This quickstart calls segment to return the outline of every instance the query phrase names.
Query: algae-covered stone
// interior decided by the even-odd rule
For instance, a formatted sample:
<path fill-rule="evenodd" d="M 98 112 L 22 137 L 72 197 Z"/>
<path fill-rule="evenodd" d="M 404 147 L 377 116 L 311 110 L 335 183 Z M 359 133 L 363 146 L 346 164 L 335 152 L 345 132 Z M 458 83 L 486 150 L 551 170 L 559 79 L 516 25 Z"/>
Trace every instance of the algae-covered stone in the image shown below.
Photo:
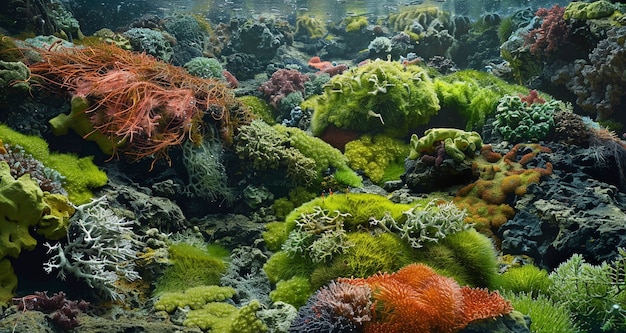
<path fill-rule="evenodd" d="M 9 87 L 19 89 L 27 89 L 31 86 L 27 82 L 30 76 L 30 71 L 27 66 L 23 63 L 18 61 L 16 62 L 8 62 L 0 60 L 0 89 L 4 90 Z"/>
<path fill-rule="evenodd" d="M 577 2 L 579 1 L 572 2 L 567 6 L 563 15 L 564 19 L 577 19 L 581 20 L 590 19 L 597 19 L 607 17 L 612 15 L 617 9 L 615 5 L 606 0 L 602 0 L 589 3 L 585 2 Z"/>

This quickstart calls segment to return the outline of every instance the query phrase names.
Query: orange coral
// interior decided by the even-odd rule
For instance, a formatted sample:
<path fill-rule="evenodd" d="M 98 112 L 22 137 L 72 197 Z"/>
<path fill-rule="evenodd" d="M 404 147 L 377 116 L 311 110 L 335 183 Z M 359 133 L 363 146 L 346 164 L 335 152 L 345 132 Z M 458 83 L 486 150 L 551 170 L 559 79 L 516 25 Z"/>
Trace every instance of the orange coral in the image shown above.
<path fill-rule="evenodd" d="M 491 146 L 492 145 L 488 144 L 482 146 L 480 152 L 481 156 L 486 160 L 491 163 L 494 163 L 498 161 L 502 158 L 502 155 L 493 151 Z"/>
<path fill-rule="evenodd" d="M 321 61 L 320 57 L 318 56 L 314 56 L 308 61 L 308 65 L 319 70 L 325 70 L 325 69 L 333 66 L 331 62 L 329 61 Z"/>
<path fill-rule="evenodd" d="M 39 50 L 45 61 L 30 65 L 31 72 L 51 86 L 69 91 L 71 95 L 86 97 L 91 105 L 86 111 L 94 128 L 109 138 L 117 149 L 133 159 L 140 159 L 145 157 L 168 158 L 168 150 L 189 138 L 199 138 L 204 115 L 208 113 L 221 129 L 227 128 L 229 134 L 238 121 L 247 122 L 249 119 L 228 87 L 214 79 L 203 79 L 190 75 L 183 69 L 160 61 L 148 55 L 132 53 L 110 45 L 101 44 L 85 48 L 65 48 L 55 51 Z"/>
<path fill-rule="evenodd" d="M 544 168 L 538 167 L 526 169 L 525 165 L 542 152 L 550 152 L 550 149 L 537 144 L 517 144 L 508 153 L 503 156 L 492 151 L 491 146 L 483 146 L 480 156 L 473 161 L 472 165 L 473 173 L 480 177 L 476 181 L 459 189 L 454 201 L 459 207 L 467 210 L 468 214 L 466 221 L 475 224 L 478 230 L 492 237 L 493 232 L 508 220 L 514 216 L 514 209 L 507 204 L 512 198 L 512 194 L 520 196 L 526 194 L 528 185 L 539 182 L 542 177 L 552 173 L 552 164 L 547 162 Z M 531 150 L 518 160 L 519 151 L 523 148 Z"/>
<path fill-rule="evenodd" d="M 431 268 L 423 264 L 411 264 L 394 273 L 377 274 L 365 279 L 340 279 L 340 281 L 358 285 L 366 284 L 372 289 L 372 296 L 375 302 L 375 316 L 372 321 L 366 323 L 363 328 L 364 332 L 372 333 L 417 332 L 455 332 L 463 328 L 472 321 L 491 318 L 511 312 L 512 308 L 509 302 L 505 300 L 497 293 L 491 293 L 486 290 L 465 287 L 461 288 L 453 279 L 439 275 Z"/>
<path fill-rule="evenodd" d="M 506 194 L 515 193 L 517 188 L 521 186 L 522 184 L 522 179 L 519 175 L 513 174 L 509 175 L 508 175 L 503 178 L 500 184 L 500 188 L 502 189 L 502 192 Z M 501 203 L 505 201 L 501 201 L 500 203 Z"/>
<path fill-rule="evenodd" d="M 463 311 L 466 322 L 470 322 L 499 316 L 505 314 L 510 313 L 513 309 L 510 303 L 504 299 L 502 297 L 498 292 L 491 292 L 487 289 L 462 287 L 461 292 L 463 299 Z"/>

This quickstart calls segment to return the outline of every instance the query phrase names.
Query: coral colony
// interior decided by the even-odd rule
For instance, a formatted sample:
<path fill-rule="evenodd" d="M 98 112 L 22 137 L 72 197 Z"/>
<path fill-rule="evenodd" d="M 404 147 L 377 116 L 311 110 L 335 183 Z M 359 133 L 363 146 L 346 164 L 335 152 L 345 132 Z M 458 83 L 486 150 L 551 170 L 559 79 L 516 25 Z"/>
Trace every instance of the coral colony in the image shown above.
<path fill-rule="evenodd" d="M 124 296 L 118 292 L 118 280 L 122 278 L 131 281 L 141 278 L 135 268 L 134 259 L 137 255 L 137 250 L 141 244 L 132 231 L 131 225 L 135 222 L 126 220 L 115 215 L 111 210 L 106 208 L 106 199 L 102 197 L 91 202 L 77 207 L 72 222 L 68 230 L 68 241 L 67 245 L 44 243 L 52 257 L 44 266 L 45 271 L 49 273 L 58 270 L 58 275 L 62 280 L 69 274 L 84 281 L 87 285 L 104 293 L 113 299 L 118 299 Z"/>

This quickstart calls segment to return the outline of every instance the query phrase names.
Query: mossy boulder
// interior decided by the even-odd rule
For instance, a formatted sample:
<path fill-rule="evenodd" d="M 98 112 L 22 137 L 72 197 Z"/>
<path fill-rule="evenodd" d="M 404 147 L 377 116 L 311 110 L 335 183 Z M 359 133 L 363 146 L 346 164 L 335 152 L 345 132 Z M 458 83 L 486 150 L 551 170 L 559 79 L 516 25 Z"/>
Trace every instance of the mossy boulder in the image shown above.
<path fill-rule="evenodd" d="M 464 70 L 443 76 L 435 78 L 434 83 L 435 88 L 442 107 L 442 112 L 455 114 L 462 118 L 462 124 L 458 124 L 460 128 L 464 128 L 468 131 L 481 129 L 488 117 L 493 114 L 500 99 L 505 95 L 527 94 L 528 88 L 518 85 L 512 85 L 503 80 L 496 77 L 490 73 L 473 70 Z M 449 127 L 457 127 L 456 124 L 450 124 Z"/>
<path fill-rule="evenodd" d="M 165 270 L 156 283 L 156 287 L 154 293 L 158 295 L 167 292 L 182 292 L 191 287 L 196 287 L 208 285 L 217 285 L 220 281 L 221 275 L 226 272 L 227 266 L 221 254 L 217 255 L 209 251 L 205 248 L 186 243 L 178 243 L 170 245 L 168 249 L 170 264 Z"/>
<path fill-rule="evenodd" d="M 24 90 L 28 90 L 30 86 L 28 80 L 30 77 L 30 71 L 28 67 L 23 63 L 18 61 L 14 62 L 8 62 L 0 60 L 0 89 L 6 93 L 8 88 L 20 89 Z"/>
<path fill-rule="evenodd" d="M 65 178 L 64 189 L 67 191 L 69 200 L 74 204 L 78 205 L 90 202 L 94 195 L 91 190 L 105 185 L 107 181 L 107 177 L 105 173 L 98 168 L 93 162 L 93 157 L 80 157 L 70 154 L 51 153 L 45 140 L 36 136 L 28 136 L 15 131 L 4 125 L 0 125 L 0 139 L 4 142 L 14 145 L 19 145 L 28 153 L 48 167 L 57 171 Z"/>
<path fill-rule="evenodd" d="M 587 19 L 598 19 L 608 17 L 612 15 L 619 8 L 610 2 L 605 0 L 600 0 L 602 1 L 584 2 L 578 1 L 570 2 L 567 6 L 564 13 L 563 18 L 567 20 L 570 19 L 586 20 Z"/>
<path fill-rule="evenodd" d="M 349 70 L 340 75 L 333 76 L 325 87 L 323 94 L 303 103 L 302 107 L 312 107 L 314 111 L 311 125 L 313 134 L 317 136 L 322 135 L 328 126 L 333 125 L 337 128 L 365 133 L 383 132 L 391 137 L 404 137 L 411 130 L 428 122 L 431 116 L 435 115 L 439 110 L 439 100 L 435 91 L 433 83 L 426 70 L 418 66 L 404 66 L 398 62 L 393 62 L 377 59 L 366 64 Z"/>

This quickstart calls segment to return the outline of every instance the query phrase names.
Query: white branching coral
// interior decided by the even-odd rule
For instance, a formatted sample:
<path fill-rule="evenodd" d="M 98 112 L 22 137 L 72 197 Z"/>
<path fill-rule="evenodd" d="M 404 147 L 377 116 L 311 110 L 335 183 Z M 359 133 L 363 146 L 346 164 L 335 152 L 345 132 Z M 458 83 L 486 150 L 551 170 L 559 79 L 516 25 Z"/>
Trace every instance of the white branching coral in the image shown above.
<path fill-rule="evenodd" d="M 426 242 L 437 242 L 449 235 L 468 229 L 472 226 L 464 222 L 466 215 L 466 211 L 459 208 L 451 202 L 438 204 L 436 200 L 432 200 L 423 207 L 419 204 L 404 213 L 403 217 L 400 221 L 396 221 L 388 212 L 379 220 L 372 218 L 369 223 L 373 226 L 377 226 L 386 231 L 398 234 L 401 238 L 406 240 L 413 248 L 422 248 Z"/>
<path fill-rule="evenodd" d="M 342 253 L 344 249 L 354 246 L 346 238 L 346 232 L 343 227 L 344 225 L 344 219 L 351 215 L 339 211 L 329 212 L 316 205 L 311 213 L 305 214 L 303 213 L 300 218 L 296 220 L 296 228 L 290 232 L 287 240 L 283 245 L 282 249 L 291 255 L 301 254 L 309 257 L 313 262 L 318 263 L 329 260 L 335 254 Z"/>
<path fill-rule="evenodd" d="M 76 212 L 71 221 L 67 236 L 67 245 L 44 243 L 48 248 L 48 253 L 53 255 L 49 261 L 44 264 L 44 269 L 48 274 L 55 270 L 59 270 L 58 275 L 61 279 L 65 279 L 67 273 L 72 274 L 77 278 L 84 281 L 91 287 L 102 291 L 109 297 L 116 300 L 124 297 L 119 292 L 118 281 L 122 278 L 131 281 L 141 278 L 135 269 L 135 259 L 137 255 L 137 251 L 142 245 L 131 226 L 134 222 L 119 217 L 109 208 L 105 197 L 101 197 L 89 203 L 76 207 Z"/>

